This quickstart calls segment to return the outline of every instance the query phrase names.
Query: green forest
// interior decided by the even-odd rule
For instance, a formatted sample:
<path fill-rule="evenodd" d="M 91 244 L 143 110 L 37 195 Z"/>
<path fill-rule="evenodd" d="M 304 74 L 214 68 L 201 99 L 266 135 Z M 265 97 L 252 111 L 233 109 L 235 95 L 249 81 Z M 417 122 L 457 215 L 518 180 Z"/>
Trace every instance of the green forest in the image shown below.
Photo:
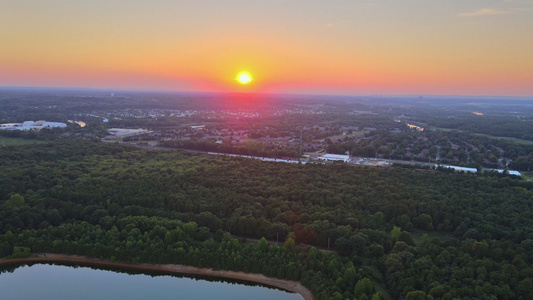
<path fill-rule="evenodd" d="M 285 279 L 299 280 L 320 299 L 532 299 L 533 294 L 533 183 L 518 179 L 439 172 L 429 173 L 417 170 L 397 168 L 385 169 L 337 164 L 326 165 L 277 163 L 237 157 L 207 155 L 178 150 L 147 150 L 121 144 L 81 140 L 54 140 L 37 144 L 0 146 L 0 257 L 21 257 L 40 252 L 76 254 L 116 261 L 129 262 L 173 263 L 258 273 Z"/>

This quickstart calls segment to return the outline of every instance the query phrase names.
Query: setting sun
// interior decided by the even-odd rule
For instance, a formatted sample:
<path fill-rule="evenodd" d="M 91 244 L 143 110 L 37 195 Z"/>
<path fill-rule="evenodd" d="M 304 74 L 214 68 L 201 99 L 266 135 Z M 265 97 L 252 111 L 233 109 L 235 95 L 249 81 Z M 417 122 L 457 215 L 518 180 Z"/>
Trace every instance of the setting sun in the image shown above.
<path fill-rule="evenodd" d="M 242 72 L 237 75 L 236 79 L 239 83 L 244 85 L 249 84 L 252 80 L 252 79 L 251 75 L 245 72 Z"/>

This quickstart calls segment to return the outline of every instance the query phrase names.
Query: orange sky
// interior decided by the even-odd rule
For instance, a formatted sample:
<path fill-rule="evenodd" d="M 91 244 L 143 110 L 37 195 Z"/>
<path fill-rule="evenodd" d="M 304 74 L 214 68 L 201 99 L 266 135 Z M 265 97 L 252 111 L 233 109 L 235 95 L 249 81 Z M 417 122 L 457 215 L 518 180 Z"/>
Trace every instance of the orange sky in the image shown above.
<path fill-rule="evenodd" d="M 412 0 L 280 1 L 276 0 L 178 1 L 165 0 L 145 1 L 72 1 L 66 0 L 0 1 L 0 86 L 35 86 L 148 89 L 153 90 L 235 92 L 284 92 L 334 94 L 411 94 L 533 96 L 533 0 L 496 0 L 442 1 Z M 250 85 L 242 86 L 235 81 L 236 74 L 244 70 L 250 72 L 255 80 Z"/>

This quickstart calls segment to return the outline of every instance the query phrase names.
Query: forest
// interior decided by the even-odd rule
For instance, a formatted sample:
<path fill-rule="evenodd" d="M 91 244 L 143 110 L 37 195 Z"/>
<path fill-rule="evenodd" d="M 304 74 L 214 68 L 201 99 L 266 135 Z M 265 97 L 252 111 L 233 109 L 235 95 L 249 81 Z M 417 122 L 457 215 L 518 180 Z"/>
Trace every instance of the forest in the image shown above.
<path fill-rule="evenodd" d="M 384 169 L 338 164 L 324 165 L 275 163 L 237 157 L 207 155 L 177 150 L 148 150 L 122 144 L 96 141 L 58 139 L 33 145 L 0 147 L 0 257 L 20 257 L 39 252 L 77 254 L 123 262 L 179 263 L 203 267 L 261 273 L 271 276 L 302 281 L 318 299 L 529 299 L 533 296 L 533 183 L 519 179 L 439 172 L 429 173 L 413 169 L 392 168 Z"/>

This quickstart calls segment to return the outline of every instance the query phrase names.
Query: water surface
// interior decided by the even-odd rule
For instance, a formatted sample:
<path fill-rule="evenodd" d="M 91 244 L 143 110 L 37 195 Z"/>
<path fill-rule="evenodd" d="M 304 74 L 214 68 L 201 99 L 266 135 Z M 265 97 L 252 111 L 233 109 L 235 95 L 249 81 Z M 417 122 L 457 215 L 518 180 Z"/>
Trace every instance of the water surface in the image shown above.
<path fill-rule="evenodd" d="M 250 299 L 259 300 L 303 300 L 302 295 L 265 287 L 231 283 L 165 275 L 151 276 L 153 275 L 122 273 L 113 271 L 93 269 L 88 267 L 76 267 L 42 264 L 37 264 L 30 266 L 23 266 L 16 268 L 14 272 L 5 272 L 0 274 L 0 300 L 27 300 L 40 299 L 44 300 L 101 299 L 170 299 L 174 300 L 181 299 L 193 300 L 197 299 L 240 300 Z"/>

